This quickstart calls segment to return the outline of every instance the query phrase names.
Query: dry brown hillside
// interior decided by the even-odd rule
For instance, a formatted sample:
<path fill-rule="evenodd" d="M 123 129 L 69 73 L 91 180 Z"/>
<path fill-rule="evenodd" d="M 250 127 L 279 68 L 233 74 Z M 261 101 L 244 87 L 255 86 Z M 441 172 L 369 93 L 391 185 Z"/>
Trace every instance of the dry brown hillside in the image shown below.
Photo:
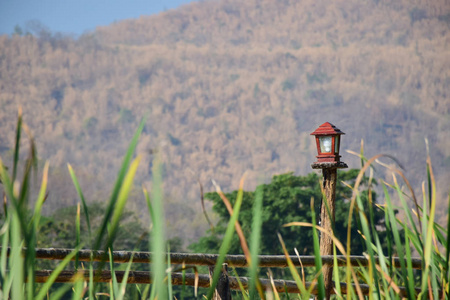
<path fill-rule="evenodd" d="M 50 160 L 52 171 L 48 209 L 76 203 L 77 197 L 66 170 L 65 163 L 70 162 L 79 176 L 87 197 L 92 201 L 107 198 L 129 141 L 141 118 L 148 117 L 138 150 L 146 154 L 139 170 L 138 183 L 149 184 L 151 176 L 152 149 L 158 149 L 163 161 L 169 232 L 191 240 L 203 233 L 205 221 L 201 219 L 197 175 L 208 191 L 212 189 L 210 181 L 213 177 L 226 190 L 235 189 L 242 173 L 249 171 L 247 187 L 251 188 L 275 174 L 287 171 L 303 174 L 309 173 L 315 151 L 309 133 L 326 120 L 344 130 L 343 148 L 358 151 L 364 138 L 366 156 L 384 152 L 396 156 L 404 166 L 418 193 L 425 176 L 426 149 L 424 139 L 428 138 L 432 160 L 442 197 L 447 193 L 450 174 L 450 1 L 373 0 L 305 1 L 273 0 L 228 0 L 193 3 L 158 15 L 119 22 L 84 35 L 77 39 L 47 32 L 24 36 L 0 36 L 0 155 L 7 165 L 11 158 L 18 105 L 23 107 L 25 120 L 37 139 L 39 155 L 42 160 Z M 146 206 L 137 187 L 129 206 L 138 211 Z M 358 159 L 344 152 L 343 159 L 352 167 L 359 167 Z M 377 171 L 383 176 L 383 167 Z"/>

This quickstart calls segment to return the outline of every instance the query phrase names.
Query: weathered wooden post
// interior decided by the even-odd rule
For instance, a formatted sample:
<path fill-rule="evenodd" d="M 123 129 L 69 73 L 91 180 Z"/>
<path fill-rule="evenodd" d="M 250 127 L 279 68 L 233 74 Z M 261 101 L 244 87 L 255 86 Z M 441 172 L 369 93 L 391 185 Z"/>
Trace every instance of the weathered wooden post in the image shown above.
<path fill-rule="evenodd" d="M 222 266 L 222 268 L 219 280 L 216 286 L 214 295 L 212 299 L 215 300 L 231 300 L 231 292 L 228 275 L 228 264 L 224 263 Z M 209 269 L 209 273 L 211 284 L 213 276 L 214 266 L 210 266 Z"/>
<path fill-rule="evenodd" d="M 333 233 L 333 224 L 335 220 L 335 194 L 337 178 L 337 168 L 347 168 L 347 164 L 340 161 L 339 149 L 340 147 L 340 135 L 345 134 L 331 123 L 327 122 L 318 127 L 311 135 L 315 135 L 317 149 L 318 153 L 316 162 L 311 165 L 313 169 L 322 169 L 323 177 L 323 186 L 324 194 L 321 205 L 320 225 L 328 232 Z M 324 279 L 326 295 L 326 299 L 330 298 L 332 287 L 332 264 L 324 264 L 322 270 Z M 332 255 L 333 247 L 333 243 L 331 237 L 327 234 L 320 234 L 320 255 Z"/>

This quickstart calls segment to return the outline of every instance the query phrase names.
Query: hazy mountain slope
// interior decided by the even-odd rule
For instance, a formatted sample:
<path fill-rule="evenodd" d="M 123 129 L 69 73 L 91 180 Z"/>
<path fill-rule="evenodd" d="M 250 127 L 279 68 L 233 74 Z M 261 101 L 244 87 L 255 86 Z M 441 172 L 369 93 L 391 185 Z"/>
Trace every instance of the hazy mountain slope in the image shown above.
<path fill-rule="evenodd" d="M 447 193 L 450 164 L 450 72 L 449 30 L 450 6 L 446 1 L 266 1 L 209 1 L 191 4 L 159 15 L 120 22 L 74 40 L 53 35 L 0 37 L 0 155 L 10 160 L 18 104 L 22 105 L 26 121 L 36 136 L 41 159 L 49 159 L 54 168 L 49 203 L 53 207 L 76 203 L 76 195 L 65 170 L 65 163 L 70 162 L 79 173 L 90 200 L 106 198 L 129 141 L 141 117 L 148 115 L 147 124 L 139 145 L 139 152 L 147 153 L 139 170 L 138 183 L 148 183 L 151 178 L 151 149 L 158 149 L 164 163 L 164 175 L 170 233 L 193 238 L 202 232 L 205 223 L 198 212 L 200 208 L 197 175 L 208 191 L 212 189 L 209 179 L 213 178 L 226 190 L 235 189 L 242 173 L 249 169 L 248 187 L 252 189 L 259 180 L 266 180 L 276 173 L 294 171 L 299 174 L 308 173 L 316 151 L 309 133 L 326 120 L 344 130 L 343 148 L 358 151 L 363 138 L 368 156 L 382 152 L 394 155 L 405 165 L 408 175 L 418 189 L 425 173 L 425 136 L 429 140 L 435 171 L 443 194 Z M 144 202 L 137 188 L 129 205 L 142 210 Z M 343 160 L 358 168 L 358 159 L 344 152 Z"/>

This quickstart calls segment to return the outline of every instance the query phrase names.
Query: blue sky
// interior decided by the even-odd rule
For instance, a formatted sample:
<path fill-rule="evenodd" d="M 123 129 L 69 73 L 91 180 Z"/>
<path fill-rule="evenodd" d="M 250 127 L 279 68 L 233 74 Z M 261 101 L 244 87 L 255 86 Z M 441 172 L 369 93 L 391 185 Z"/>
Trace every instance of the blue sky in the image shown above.
<path fill-rule="evenodd" d="M 168 9 L 172 9 L 194 0 L 169 0 L 165 1 L 145 0 L 35 0 L 0 0 L 0 34 L 10 34 L 14 31 L 14 27 L 18 25 L 24 28 L 29 20 L 37 20 L 46 26 L 53 32 L 59 32 L 81 34 L 87 30 L 94 30 L 96 26 L 112 24 L 112 22 L 131 18 L 137 18 L 143 15 L 148 15 L 155 14 Z"/>

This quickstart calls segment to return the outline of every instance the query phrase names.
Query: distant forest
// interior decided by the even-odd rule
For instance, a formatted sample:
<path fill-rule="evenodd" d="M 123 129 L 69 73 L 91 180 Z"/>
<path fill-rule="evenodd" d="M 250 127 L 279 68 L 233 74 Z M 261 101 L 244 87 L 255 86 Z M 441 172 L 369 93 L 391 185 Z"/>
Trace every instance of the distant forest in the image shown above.
<path fill-rule="evenodd" d="M 150 186 L 153 156 L 158 153 L 162 158 L 168 232 L 171 237 L 182 236 L 186 242 L 195 241 L 208 226 L 201 213 L 199 180 L 207 191 L 213 191 L 212 178 L 227 192 L 237 189 L 240 176 L 248 169 L 246 188 L 253 190 L 258 183 L 267 182 L 276 174 L 292 171 L 301 176 L 312 172 L 310 165 L 315 159 L 316 150 L 310 133 L 327 120 L 346 133 L 342 140 L 342 159 L 355 169 L 360 166 L 359 158 L 346 152 L 346 148 L 359 153 L 362 139 L 367 157 L 381 153 L 391 154 L 401 162 L 419 195 L 426 172 L 426 137 L 443 204 L 449 190 L 450 166 L 450 7 L 449 1 L 377 0 L 368 1 L 354 0 L 325 1 L 317 0 L 224 0 L 193 3 L 156 15 L 118 22 L 75 38 L 64 34 L 51 32 L 38 24 L 16 29 L 14 34 L 0 36 L 0 155 L 7 166 L 12 160 L 18 107 L 22 105 L 25 121 L 37 142 L 39 159 L 50 162 L 49 198 L 44 207 L 49 214 L 56 209 L 75 204 L 78 200 L 65 163 L 73 166 L 89 201 L 101 201 L 108 196 L 129 142 L 142 117 L 148 117 L 137 151 L 145 154 L 138 171 L 136 186 L 128 208 L 138 212 L 147 210 L 140 185 Z M 375 170 L 383 175 L 384 168 L 380 166 Z M 448 217 L 439 212 L 442 223 Z M 24 158 L 27 144 L 23 143 Z"/>

